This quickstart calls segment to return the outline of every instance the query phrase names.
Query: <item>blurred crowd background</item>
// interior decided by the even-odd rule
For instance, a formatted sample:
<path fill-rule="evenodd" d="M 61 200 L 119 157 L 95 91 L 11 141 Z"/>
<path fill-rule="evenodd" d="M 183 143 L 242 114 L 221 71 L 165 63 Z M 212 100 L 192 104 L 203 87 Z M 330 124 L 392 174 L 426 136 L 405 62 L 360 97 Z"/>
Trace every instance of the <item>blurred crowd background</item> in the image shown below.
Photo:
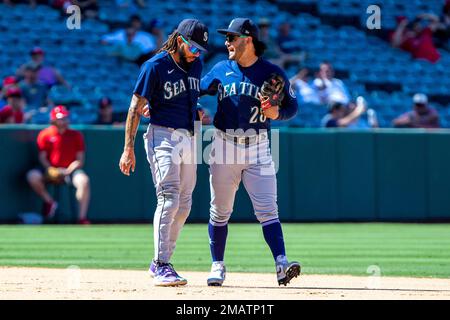
<path fill-rule="evenodd" d="M 65 105 L 70 111 L 70 122 L 76 124 L 120 125 L 124 123 L 135 81 L 141 64 L 153 55 L 180 21 L 185 18 L 198 18 L 210 28 L 209 52 L 201 56 L 207 72 L 215 63 L 228 57 L 223 36 L 213 31 L 227 26 L 232 17 L 249 17 L 259 25 L 262 39 L 268 46 L 265 57 L 284 68 L 297 95 L 299 106 L 298 116 L 287 122 L 275 122 L 274 126 L 283 126 L 307 128 L 328 127 L 368 128 L 379 127 L 450 128 L 450 0 L 294 0 L 266 1 L 244 0 L 229 2 L 210 0 L 187 1 L 177 0 L 33 0 L 21 1 L 5 0 L 0 5 L 0 123 L 48 124 L 50 110 L 57 105 Z M 80 29 L 69 29 L 66 22 L 70 15 L 66 11 L 70 5 L 79 5 L 82 15 Z M 381 29 L 367 28 L 367 19 L 372 15 L 365 10 L 371 5 L 377 5 L 381 10 Z M 203 97 L 200 102 L 209 116 L 204 120 L 207 125 L 216 111 L 215 97 Z"/>

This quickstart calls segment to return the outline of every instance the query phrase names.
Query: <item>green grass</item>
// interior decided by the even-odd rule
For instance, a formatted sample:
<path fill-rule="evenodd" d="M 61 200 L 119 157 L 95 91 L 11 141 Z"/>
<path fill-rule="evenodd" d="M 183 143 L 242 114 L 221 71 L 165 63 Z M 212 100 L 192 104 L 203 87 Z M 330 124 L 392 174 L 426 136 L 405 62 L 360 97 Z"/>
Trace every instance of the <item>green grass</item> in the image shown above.
<path fill-rule="evenodd" d="M 367 270 L 370 265 L 378 266 L 383 276 L 405 276 L 450 278 L 450 224 L 394 224 L 368 223 L 366 224 L 283 224 L 287 252 L 290 259 L 300 261 L 303 265 L 303 272 L 309 274 L 337 274 L 368 275 Z M 74 264 L 82 268 L 146 269 L 153 254 L 153 231 L 151 225 L 95 225 L 86 227 L 49 225 L 43 226 L 0 226 L 0 266 L 32 266 L 64 268 Z M 273 260 L 263 237 L 259 224 L 233 224 L 229 224 L 229 234 L 226 253 L 227 270 L 234 272 L 274 272 Z M 187 224 L 182 232 L 172 261 L 178 270 L 209 271 L 210 261 L 207 228 L 207 224 Z"/>

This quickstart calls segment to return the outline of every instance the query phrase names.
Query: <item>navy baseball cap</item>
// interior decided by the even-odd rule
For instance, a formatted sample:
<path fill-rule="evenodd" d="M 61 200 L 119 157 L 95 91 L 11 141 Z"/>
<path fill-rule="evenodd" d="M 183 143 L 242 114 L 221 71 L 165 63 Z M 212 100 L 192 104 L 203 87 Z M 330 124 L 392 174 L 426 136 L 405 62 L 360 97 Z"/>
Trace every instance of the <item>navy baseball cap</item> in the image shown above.
<path fill-rule="evenodd" d="M 209 36 L 207 27 L 197 19 L 186 19 L 181 21 L 176 30 L 179 33 L 189 42 L 200 50 L 207 51 L 208 40 Z"/>
<path fill-rule="evenodd" d="M 250 19 L 246 18 L 234 18 L 230 23 L 227 29 L 218 29 L 217 31 L 222 34 L 226 34 L 228 33 L 240 35 L 245 36 L 250 36 L 256 40 L 260 39 L 259 38 L 259 32 L 258 28 L 254 22 Z"/>

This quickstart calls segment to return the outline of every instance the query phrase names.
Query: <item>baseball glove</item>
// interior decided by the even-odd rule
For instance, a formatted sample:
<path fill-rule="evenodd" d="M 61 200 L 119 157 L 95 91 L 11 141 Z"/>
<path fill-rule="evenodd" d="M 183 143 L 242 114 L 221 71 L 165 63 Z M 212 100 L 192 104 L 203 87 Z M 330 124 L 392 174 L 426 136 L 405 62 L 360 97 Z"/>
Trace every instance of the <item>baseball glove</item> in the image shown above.
<path fill-rule="evenodd" d="M 46 179 L 49 183 L 60 184 L 64 182 L 64 179 L 65 177 L 59 169 L 51 166 L 47 168 L 46 173 Z"/>
<path fill-rule="evenodd" d="M 283 89 L 285 83 L 284 78 L 280 75 L 274 73 L 270 75 L 269 79 L 266 80 L 261 87 L 260 93 L 261 107 L 263 111 L 271 107 L 279 106 L 284 97 Z"/>

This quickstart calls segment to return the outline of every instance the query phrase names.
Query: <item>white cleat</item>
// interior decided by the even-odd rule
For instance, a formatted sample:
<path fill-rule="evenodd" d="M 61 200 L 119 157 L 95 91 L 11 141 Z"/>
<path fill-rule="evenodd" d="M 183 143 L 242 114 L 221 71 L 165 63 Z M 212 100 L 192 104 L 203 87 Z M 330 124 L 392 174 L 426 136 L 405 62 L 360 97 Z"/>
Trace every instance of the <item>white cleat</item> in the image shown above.
<path fill-rule="evenodd" d="M 300 275 L 301 271 L 301 267 L 300 263 L 295 261 L 289 262 L 287 261 L 286 257 L 282 256 L 278 256 L 277 258 L 276 267 L 278 284 L 286 286 L 294 277 L 298 277 Z"/>
<path fill-rule="evenodd" d="M 222 286 L 223 283 L 225 279 L 226 273 L 226 268 L 223 262 L 213 262 L 211 267 L 211 271 L 208 277 L 207 281 L 207 285 L 210 286 Z"/>

